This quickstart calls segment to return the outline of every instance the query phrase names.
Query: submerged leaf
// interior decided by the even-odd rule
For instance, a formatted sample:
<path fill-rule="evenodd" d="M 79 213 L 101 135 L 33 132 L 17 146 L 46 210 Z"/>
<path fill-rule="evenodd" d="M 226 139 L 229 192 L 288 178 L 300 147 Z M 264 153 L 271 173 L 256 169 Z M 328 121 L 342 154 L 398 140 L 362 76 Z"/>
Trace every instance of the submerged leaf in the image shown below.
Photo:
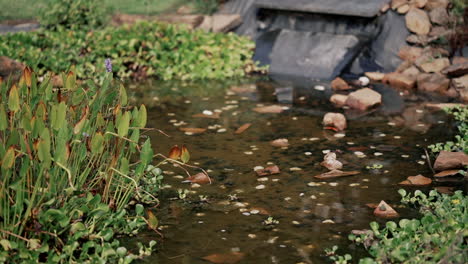
<path fill-rule="evenodd" d="M 242 133 L 249 128 L 250 128 L 251 124 L 252 123 L 247 123 L 238 128 L 235 132 L 235 134 L 240 134 Z"/>
<path fill-rule="evenodd" d="M 181 159 L 183 163 L 188 163 L 190 159 L 190 154 L 186 146 L 184 145 L 183 144 L 181 151 Z"/>
<path fill-rule="evenodd" d="M 214 254 L 201 258 L 203 259 L 216 264 L 233 264 L 237 263 L 243 259 L 245 255 L 244 253 L 238 252 L 228 252 L 230 253 L 220 254 Z"/>
<path fill-rule="evenodd" d="M 202 172 L 197 174 L 196 174 L 189 177 L 188 179 L 186 180 L 192 183 L 203 184 L 211 183 L 211 178 L 206 174 Z"/>
<path fill-rule="evenodd" d="M 157 218 L 151 210 L 147 210 L 148 219 L 147 220 L 148 225 L 150 229 L 156 230 L 159 224 L 158 218 Z"/>

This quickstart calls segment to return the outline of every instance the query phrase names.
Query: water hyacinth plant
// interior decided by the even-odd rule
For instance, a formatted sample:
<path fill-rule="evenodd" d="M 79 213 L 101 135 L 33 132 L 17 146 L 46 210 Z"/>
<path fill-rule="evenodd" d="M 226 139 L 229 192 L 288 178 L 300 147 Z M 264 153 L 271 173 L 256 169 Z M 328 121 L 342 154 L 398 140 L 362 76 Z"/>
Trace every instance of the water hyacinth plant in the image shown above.
<path fill-rule="evenodd" d="M 147 115 L 145 106 L 129 107 L 125 88 L 118 82 L 114 82 L 111 73 L 107 74 L 102 86 L 98 87 L 90 81 L 80 85 L 76 80 L 76 74 L 71 71 L 63 76 L 64 88 L 54 90 L 49 77 L 40 84 L 31 70 L 26 67 L 19 82 L 14 84 L 3 81 L 0 85 L 0 216 L 0 262 L 60 262 L 65 263 L 91 261 L 110 261 L 114 263 L 127 263 L 150 252 L 154 242 L 148 248 L 141 245 L 139 253 L 131 252 L 120 246 L 115 233 L 134 234 L 147 223 L 143 206 L 139 204 L 134 207 L 128 208 L 129 200 L 139 197 L 155 197 L 140 186 L 144 179 L 158 176 L 161 170 L 148 169 L 153 157 L 153 152 L 149 139 L 142 141 L 140 135 L 146 124 Z"/>

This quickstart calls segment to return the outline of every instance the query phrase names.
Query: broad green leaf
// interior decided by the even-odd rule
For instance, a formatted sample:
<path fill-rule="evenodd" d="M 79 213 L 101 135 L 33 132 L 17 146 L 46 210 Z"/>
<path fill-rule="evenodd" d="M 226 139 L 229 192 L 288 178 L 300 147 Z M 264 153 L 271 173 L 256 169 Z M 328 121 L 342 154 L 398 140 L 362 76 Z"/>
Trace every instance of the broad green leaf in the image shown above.
<path fill-rule="evenodd" d="M 16 85 L 13 85 L 10 90 L 8 100 L 8 106 L 10 111 L 17 112 L 20 108 L 20 101 L 18 89 Z"/>
<path fill-rule="evenodd" d="M 1 165 L 2 169 L 7 170 L 11 168 L 14 164 L 15 158 L 15 149 L 12 145 L 6 152 L 5 155 L 2 160 L 2 164 Z"/>
<path fill-rule="evenodd" d="M 159 224 L 159 222 L 157 218 L 151 210 L 147 210 L 148 220 L 147 218 L 148 225 L 151 229 L 156 230 Z"/>
<path fill-rule="evenodd" d="M 129 169 L 130 167 L 129 162 L 127 158 L 123 157 L 121 160 L 120 167 L 119 171 L 125 175 L 127 175 L 129 173 L 130 169 Z"/>
<path fill-rule="evenodd" d="M 0 131 L 4 131 L 8 126 L 8 120 L 6 112 L 3 104 L 0 104 Z"/>
<path fill-rule="evenodd" d="M 120 103 L 122 106 L 126 106 L 128 101 L 127 93 L 125 88 L 121 83 L 120 88 L 119 94 L 120 96 Z"/>
<path fill-rule="evenodd" d="M 183 144 L 181 151 L 181 161 L 184 163 L 188 163 L 190 159 L 190 154 L 186 146 L 184 145 Z"/>
<path fill-rule="evenodd" d="M 91 141 L 91 152 L 94 154 L 99 154 L 103 152 L 104 148 L 104 136 L 101 134 L 103 133 L 97 132 L 93 137 Z"/>
<path fill-rule="evenodd" d="M 153 151 L 151 147 L 150 139 L 148 138 L 144 144 L 141 151 L 140 156 L 141 163 L 146 165 L 150 163 L 152 159 L 153 155 Z"/>
<path fill-rule="evenodd" d="M 117 122 L 117 126 L 118 134 L 120 137 L 126 137 L 128 133 L 130 121 L 130 112 L 126 111 L 122 116 Z"/>
<path fill-rule="evenodd" d="M 141 105 L 140 109 L 138 113 L 138 127 L 144 128 L 146 126 L 147 120 L 147 111 L 145 105 Z"/>

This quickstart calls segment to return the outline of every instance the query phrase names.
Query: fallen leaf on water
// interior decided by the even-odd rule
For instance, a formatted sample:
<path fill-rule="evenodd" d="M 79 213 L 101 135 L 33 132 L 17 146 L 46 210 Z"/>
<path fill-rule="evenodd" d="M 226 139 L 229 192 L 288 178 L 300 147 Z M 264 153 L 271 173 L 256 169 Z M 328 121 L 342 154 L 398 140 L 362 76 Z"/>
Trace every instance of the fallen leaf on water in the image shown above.
<path fill-rule="evenodd" d="M 282 138 L 278 139 L 277 139 L 270 142 L 270 146 L 271 145 L 274 147 L 288 147 L 289 145 L 288 139 Z"/>
<path fill-rule="evenodd" d="M 374 215 L 378 217 L 385 218 L 394 218 L 399 216 L 399 214 L 389 205 L 384 201 L 382 200 L 374 211 Z"/>
<path fill-rule="evenodd" d="M 360 173 L 359 171 L 347 171 L 334 170 L 314 176 L 314 178 L 323 179 L 328 179 L 340 177 L 356 175 Z"/>
<path fill-rule="evenodd" d="M 245 255 L 244 253 L 238 252 L 229 252 L 231 253 L 219 254 L 214 254 L 201 258 L 203 259 L 216 264 L 233 264 L 237 263 L 242 260 Z"/>
<path fill-rule="evenodd" d="M 243 125 L 238 128 L 235 132 L 235 134 L 240 134 L 244 132 L 246 130 L 251 126 L 251 123 L 247 123 Z"/>
<path fill-rule="evenodd" d="M 418 176 L 409 176 L 406 180 L 399 183 L 400 185 L 413 186 L 423 186 L 430 185 L 432 182 L 432 180 L 428 178 L 421 175 L 416 175 Z"/>
<path fill-rule="evenodd" d="M 201 184 L 211 183 L 212 182 L 210 177 L 206 174 L 202 172 L 191 176 L 187 178 L 187 182 L 188 181 L 192 183 L 196 183 Z"/>
<path fill-rule="evenodd" d="M 264 208 L 258 207 L 253 207 L 249 210 L 251 211 L 256 210 L 258 211 L 258 214 L 263 215 L 271 215 L 269 211 Z"/>
<path fill-rule="evenodd" d="M 168 156 L 170 159 L 174 159 L 176 160 L 180 158 L 181 154 L 181 149 L 177 146 L 179 145 L 176 145 L 172 147 L 170 151 Z"/>
<path fill-rule="evenodd" d="M 263 169 L 261 169 L 255 170 L 255 171 L 259 177 L 267 176 L 275 174 L 279 174 L 280 172 L 280 170 L 278 166 L 274 165 L 275 166 L 269 166 Z"/>
<path fill-rule="evenodd" d="M 180 131 L 184 132 L 188 132 L 196 134 L 200 134 L 205 132 L 208 129 L 202 128 L 179 128 Z"/>
<path fill-rule="evenodd" d="M 340 130 L 334 127 L 330 126 L 327 126 L 323 128 L 326 130 L 332 130 L 336 132 L 340 131 Z"/>
<path fill-rule="evenodd" d="M 441 186 L 437 186 L 439 187 L 435 187 L 435 188 L 439 193 L 448 194 L 450 195 L 454 193 L 453 192 L 455 188 L 453 187 Z"/>
<path fill-rule="evenodd" d="M 349 150 L 354 152 L 355 151 L 364 151 L 368 149 L 368 147 L 362 146 L 358 146 L 356 147 L 352 147 L 346 148 Z"/>
<path fill-rule="evenodd" d="M 216 112 L 214 112 L 214 113 L 210 115 L 201 113 L 192 115 L 192 117 L 197 118 L 202 118 L 219 119 L 220 117 L 220 113 Z"/>
<path fill-rule="evenodd" d="M 456 175 L 460 173 L 460 170 L 445 170 L 447 171 L 443 171 L 438 173 L 433 176 L 435 177 L 443 177 L 452 176 Z"/>
<path fill-rule="evenodd" d="M 282 113 L 284 110 L 282 106 L 276 105 L 269 105 L 271 106 L 267 106 L 257 107 L 253 109 L 253 110 L 258 113 Z"/>

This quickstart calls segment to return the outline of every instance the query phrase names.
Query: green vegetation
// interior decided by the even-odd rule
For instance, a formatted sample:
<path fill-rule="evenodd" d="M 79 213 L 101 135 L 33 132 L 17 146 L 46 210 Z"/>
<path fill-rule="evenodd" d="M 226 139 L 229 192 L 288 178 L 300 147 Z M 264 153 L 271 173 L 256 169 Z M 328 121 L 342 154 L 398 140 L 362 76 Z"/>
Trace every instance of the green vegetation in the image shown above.
<path fill-rule="evenodd" d="M 103 72 L 105 58 L 111 58 L 114 68 L 114 73 L 121 78 L 131 77 L 135 78 L 156 77 L 164 80 L 177 79 L 187 80 L 200 79 L 220 79 L 232 77 L 241 77 L 257 69 L 252 59 L 255 44 L 249 39 L 232 34 L 223 34 L 207 33 L 201 30 L 193 31 L 180 26 L 158 23 L 147 23 L 143 22 L 134 25 L 93 31 L 75 31 L 69 30 L 29 32 L 5 35 L 0 36 L 0 54 L 4 55 L 23 62 L 33 67 L 39 75 L 44 75 L 47 71 L 62 72 L 67 70 L 74 65 L 79 78 L 87 78 Z"/>
<path fill-rule="evenodd" d="M 67 263 L 99 262 L 128 263 L 137 258 L 150 254 L 155 242 L 151 242 L 148 246 L 139 245 L 139 251 L 133 252 L 119 245 L 116 234 L 134 235 L 147 224 L 155 230 L 158 220 L 147 210 L 148 220 L 144 216 L 144 204 L 154 204 L 158 202 L 153 195 L 159 185 L 161 170 L 150 165 L 154 155 L 148 138 L 142 142 L 140 136 L 146 125 L 146 106 L 134 107 L 127 105 L 126 89 L 118 82 L 112 80 L 112 74 L 108 73 L 102 85 L 98 87 L 90 81 L 79 85 L 73 72 L 63 76 L 65 87 L 58 90 L 53 89 L 48 77 L 41 83 L 36 82 L 36 76 L 26 67 L 18 84 L 0 83 L 0 174 L 2 178 L 0 187 L 0 263 L 30 263 L 34 262 Z"/>
<path fill-rule="evenodd" d="M 194 0 L 192 5 L 193 5 L 195 13 L 208 14 L 212 14 L 217 11 L 219 4 L 220 0 Z"/>
<path fill-rule="evenodd" d="M 101 2 L 101 7 L 105 10 L 107 14 L 116 13 L 138 14 L 153 15 L 170 10 L 174 10 L 182 4 L 186 3 L 186 1 L 178 0 L 98 0 L 95 2 Z M 38 11 L 47 11 L 52 6 L 58 2 L 65 1 L 63 0 L 37 0 L 33 1 L 29 0 L 17 0 L 13 1 L 9 0 L 0 0 L 0 20 L 11 19 L 35 19 L 38 14 Z"/>
<path fill-rule="evenodd" d="M 460 106 L 458 107 L 444 109 L 447 113 L 453 115 L 454 119 L 457 121 L 457 125 L 458 135 L 456 135 L 454 141 L 450 141 L 443 143 L 438 143 L 430 145 L 429 148 L 432 152 L 437 153 L 441 151 L 463 151 L 468 154 L 468 107 Z"/>
<path fill-rule="evenodd" d="M 434 190 L 427 195 L 419 191 L 415 191 L 414 195 L 408 194 L 403 190 L 398 191 L 402 196 L 402 202 L 409 205 L 420 207 L 421 219 L 401 219 L 398 223 L 391 221 L 387 222 L 385 227 L 381 227 L 375 222 L 370 223 L 371 229 L 366 233 L 358 236 L 350 234 L 349 239 L 358 244 L 364 245 L 372 258 L 362 259 L 358 262 L 362 264 L 375 263 L 465 263 L 468 258 L 468 246 L 466 242 L 468 235 L 468 198 L 463 195 L 462 191 L 458 191 L 452 196 L 441 194 Z M 336 255 L 337 246 L 326 252 L 334 263 L 348 263 L 351 259 L 351 255 L 347 254 L 343 256 Z"/>

